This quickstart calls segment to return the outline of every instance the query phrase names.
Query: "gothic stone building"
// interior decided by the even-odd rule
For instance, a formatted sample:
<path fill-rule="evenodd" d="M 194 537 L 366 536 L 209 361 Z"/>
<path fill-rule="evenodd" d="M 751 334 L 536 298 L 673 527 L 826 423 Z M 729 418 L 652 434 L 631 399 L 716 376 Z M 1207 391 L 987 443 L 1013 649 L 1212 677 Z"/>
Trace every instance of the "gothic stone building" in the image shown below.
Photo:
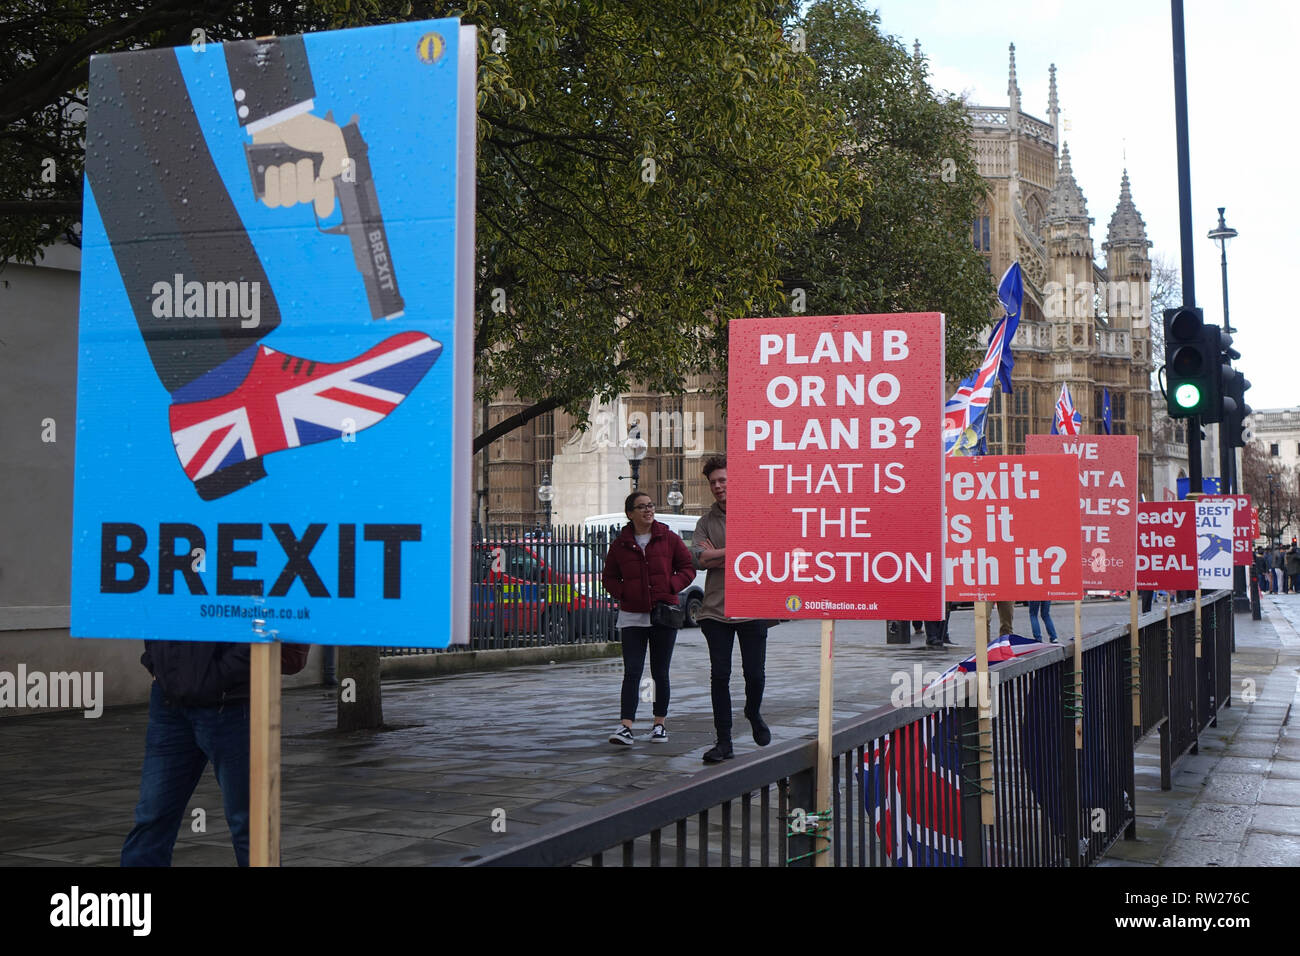
<path fill-rule="evenodd" d="M 1103 387 L 1110 392 L 1114 433 L 1138 435 L 1140 491 L 1153 499 L 1153 453 L 1151 423 L 1150 257 L 1144 222 L 1134 204 L 1126 170 L 1121 174 L 1119 198 L 1102 245 L 1104 265 L 1096 264 L 1087 202 L 1072 172 L 1068 147 L 1061 138 L 1055 68 L 1051 66 L 1046 121 L 1022 111 L 1011 45 L 1007 106 L 970 106 L 973 146 L 980 173 L 989 186 L 987 203 L 973 224 L 972 238 L 995 280 L 1018 258 L 1026 280 L 1022 317 L 1012 344 L 1015 357 L 1012 394 L 994 393 L 986 433 L 990 454 L 1023 454 L 1025 435 L 1050 431 L 1060 384 L 1067 383 L 1087 433 L 1101 432 Z M 619 445 L 636 422 L 651 446 L 641 467 L 639 486 L 651 494 L 662 510 L 675 480 L 684 496 L 683 513 L 700 515 L 713 501 L 699 472 L 703 458 L 725 449 L 725 422 L 702 377 L 692 377 L 681 397 L 629 392 L 607 406 L 591 406 L 592 429 L 576 434 L 570 416 L 551 412 L 492 444 L 478 463 L 479 520 L 531 525 L 544 521 L 545 511 L 535 492 L 546 474 L 556 487 L 552 513 L 556 523 L 575 523 L 590 514 L 621 511 L 623 496 L 630 490 L 629 469 Z M 505 394 L 481 409 L 481 423 L 495 424 L 525 407 Z"/>
<path fill-rule="evenodd" d="M 1015 362 L 1012 394 L 995 391 L 986 432 L 990 454 L 1023 454 L 1025 435 L 1049 432 L 1061 383 L 1067 383 L 1087 433 L 1101 433 L 1103 388 L 1110 392 L 1114 433 L 1138 435 L 1140 490 L 1152 499 L 1150 260 L 1145 225 L 1134 204 L 1126 170 L 1121 175 L 1119 199 L 1102 245 L 1105 266 L 1096 264 L 1086 199 L 1072 173 L 1068 145 L 1061 145 L 1055 66 L 1050 69 L 1047 122 L 1022 112 L 1012 44 L 1007 107 L 970 106 L 974 146 L 980 173 L 990 185 L 989 201 L 974 225 L 974 244 L 987 259 L 991 274 L 997 278 L 1018 258 L 1026 280 L 1021 322 L 1012 343 Z"/>

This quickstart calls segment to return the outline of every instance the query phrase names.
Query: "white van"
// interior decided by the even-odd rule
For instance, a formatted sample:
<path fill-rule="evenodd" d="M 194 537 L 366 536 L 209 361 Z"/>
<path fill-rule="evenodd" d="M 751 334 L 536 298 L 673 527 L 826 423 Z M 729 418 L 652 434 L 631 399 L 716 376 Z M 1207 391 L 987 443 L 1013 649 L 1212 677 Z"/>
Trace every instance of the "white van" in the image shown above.
<path fill-rule="evenodd" d="M 594 538 L 603 556 L 610 540 L 618 535 L 628 522 L 627 516 L 619 512 L 588 517 L 582 522 L 590 540 Z M 699 626 L 695 616 L 702 606 L 707 571 L 699 570 L 693 582 L 679 593 L 679 602 L 685 614 L 685 627 Z M 691 547 L 694 532 L 700 516 L 656 513 L 655 518 L 666 525 L 683 539 L 687 547 Z"/>

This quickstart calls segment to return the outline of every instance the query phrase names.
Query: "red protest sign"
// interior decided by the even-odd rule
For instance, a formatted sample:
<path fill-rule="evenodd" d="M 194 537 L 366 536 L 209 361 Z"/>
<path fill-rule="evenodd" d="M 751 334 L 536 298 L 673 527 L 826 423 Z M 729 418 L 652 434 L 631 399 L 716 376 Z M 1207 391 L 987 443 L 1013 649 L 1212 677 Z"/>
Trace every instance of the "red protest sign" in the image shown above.
<path fill-rule="evenodd" d="M 1250 504 L 1250 495 L 1203 495 L 1200 500 L 1204 501 L 1221 500 L 1234 502 L 1234 557 L 1233 566 L 1250 566 L 1253 562 L 1253 551 L 1254 541 L 1259 537 L 1258 518 Z"/>
<path fill-rule="evenodd" d="M 1130 590 L 1134 589 L 1138 491 L 1138 438 L 1130 435 L 1094 436 L 1030 435 L 1025 438 L 1028 454 L 1071 454 L 1078 459 L 1083 578 L 1084 588 L 1111 590 Z"/>
<path fill-rule="evenodd" d="M 943 616 L 942 422 L 944 359 L 942 314 L 927 313 L 748 319 L 730 322 L 728 402 L 728 521 L 726 555 L 726 613 L 730 616 L 774 618 L 939 619 Z"/>
<path fill-rule="evenodd" d="M 1138 588 L 1150 590 L 1194 590 L 1198 585 L 1196 516 L 1195 503 L 1191 501 L 1141 502 L 1138 507 L 1138 546 L 1136 562 Z"/>
<path fill-rule="evenodd" d="M 1075 458 L 1062 455 L 1027 455 L 1021 456 L 948 457 L 945 476 L 947 523 L 946 583 L 949 600 L 1041 600 L 1078 599 L 1082 597 L 1081 535 L 1079 513 L 1073 496 L 1060 491 L 1076 487 L 1079 471 Z"/>

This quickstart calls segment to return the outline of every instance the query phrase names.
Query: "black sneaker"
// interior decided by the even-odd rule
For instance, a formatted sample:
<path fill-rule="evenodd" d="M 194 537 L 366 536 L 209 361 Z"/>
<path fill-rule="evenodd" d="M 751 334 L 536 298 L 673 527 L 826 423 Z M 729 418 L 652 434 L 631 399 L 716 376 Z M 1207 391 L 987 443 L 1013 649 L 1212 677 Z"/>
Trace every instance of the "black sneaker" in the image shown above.
<path fill-rule="evenodd" d="M 767 746 L 771 741 L 772 736 L 769 728 L 758 713 L 748 718 L 751 724 L 754 741 L 760 746 Z"/>
<path fill-rule="evenodd" d="M 619 729 L 608 737 L 610 743 L 631 746 L 635 738 L 630 728 L 625 725 L 620 725 Z"/>
<path fill-rule="evenodd" d="M 719 740 L 714 747 L 704 753 L 703 760 L 706 763 L 718 763 L 728 759 L 734 758 L 734 753 L 730 739 L 725 740 Z"/>
<path fill-rule="evenodd" d="M 664 724 L 655 724 L 650 735 L 650 742 L 667 742 L 668 736 Z"/>

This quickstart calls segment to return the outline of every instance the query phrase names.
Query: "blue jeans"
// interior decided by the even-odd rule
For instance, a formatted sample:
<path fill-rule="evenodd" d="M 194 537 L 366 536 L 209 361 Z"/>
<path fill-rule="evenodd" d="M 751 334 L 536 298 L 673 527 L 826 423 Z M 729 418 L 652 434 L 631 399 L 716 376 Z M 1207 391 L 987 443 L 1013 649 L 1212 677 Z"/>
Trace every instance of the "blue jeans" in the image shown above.
<path fill-rule="evenodd" d="M 245 699 L 214 706 L 165 705 L 160 685 L 155 681 L 151 691 L 145 756 L 141 775 L 140 798 L 134 813 L 135 824 L 122 847 L 121 866 L 170 866 L 175 843 L 187 805 L 210 759 L 222 794 L 225 815 L 239 867 L 248 865 L 249 822 L 249 702 Z"/>
<path fill-rule="evenodd" d="M 1041 613 L 1042 623 L 1046 626 L 1051 641 L 1057 641 L 1057 634 L 1050 613 L 1050 602 L 1037 602 L 1031 601 L 1028 606 L 1032 633 L 1035 639 L 1041 640 L 1041 632 L 1038 618 Z"/>

